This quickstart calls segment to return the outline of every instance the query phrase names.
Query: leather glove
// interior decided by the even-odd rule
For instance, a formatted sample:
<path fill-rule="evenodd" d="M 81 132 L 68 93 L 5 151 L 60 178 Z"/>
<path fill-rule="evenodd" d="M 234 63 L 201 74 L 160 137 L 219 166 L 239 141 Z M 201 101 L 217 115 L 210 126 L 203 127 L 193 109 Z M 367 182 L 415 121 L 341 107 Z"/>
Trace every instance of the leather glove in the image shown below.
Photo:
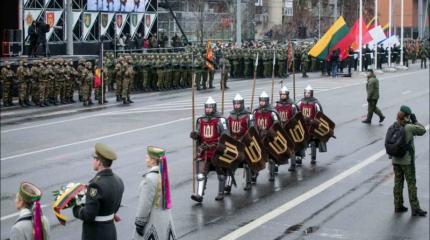
<path fill-rule="evenodd" d="M 83 206 L 77 205 L 79 206 L 74 206 L 73 209 L 73 215 L 75 218 L 79 218 L 79 213 L 82 207 Z"/>
<path fill-rule="evenodd" d="M 411 122 L 414 124 L 417 122 L 417 118 L 416 118 L 415 114 L 411 114 L 410 117 Z"/>
<path fill-rule="evenodd" d="M 199 135 L 196 131 L 192 131 L 190 134 L 190 138 L 192 138 L 194 140 L 198 140 L 199 139 Z"/>
<path fill-rule="evenodd" d="M 144 230 L 145 226 L 136 225 L 136 232 L 137 232 L 139 236 L 143 236 L 144 232 Z"/>

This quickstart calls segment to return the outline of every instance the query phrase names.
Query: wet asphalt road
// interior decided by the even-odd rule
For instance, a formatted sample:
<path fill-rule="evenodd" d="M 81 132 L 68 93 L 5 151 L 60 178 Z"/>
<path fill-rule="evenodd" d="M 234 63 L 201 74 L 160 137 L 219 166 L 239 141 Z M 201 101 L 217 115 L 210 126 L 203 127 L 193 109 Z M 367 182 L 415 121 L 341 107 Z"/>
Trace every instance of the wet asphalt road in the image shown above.
<path fill-rule="evenodd" d="M 322 184 L 339 176 L 382 150 L 386 130 L 393 121 L 401 104 L 410 105 L 419 121 L 427 126 L 429 122 L 429 71 L 420 70 L 416 65 L 409 70 L 379 75 L 381 95 L 378 105 L 387 117 L 383 125 L 378 125 L 376 116 L 370 126 L 360 123 L 367 110 L 364 76 L 357 74 L 352 78 L 320 78 L 316 73 L 309 79 L 296 78 L 297 98 L 301 96 L 304 88 L 308 83 L 312 84 L 325 112 L 337 124 L 335 132 L 337 139 L 331 139 L 328 144 L 328 153 L 318 154 L 316 166 L 311 166 L 308 158 L 295 174 L 288 172 L 286 165 L 280 166 L 278 175 L 274 183 L 268 182 L 267 169 L 261 172 L 256 186 L 249 192 L 243 191 L 244 181 L 241 169 L 236 172 L 238 187 L 222 202 L 215 202 L 217 182 L 215 174 L 210 176 L 203 205 L 196 204 L 190 200 L 192 186 L 191 141 L 188 137 L 191 129 L 191 94 L 189 90 L 144 94 L 134 96 L 135 103 L 129 106 L 118 105 L 111 100 L 108 106 L 85 109 L 77 105 L 47 108 L 42 110 L 35 108 L 5 110 L 1 114 L 1 239 L 8 239 L 9 231 L 16 218 L 13 200 L 20 181 L 28 180 L 41 187 L 44 192 L 42 203 L 48 206 L 43 209 L 51 223 L 52 239 L 80 239 L 81 222 L 74 219 L 69 209 L 64 212 L 71 218 L 66 227 L 59 225 L 50 209 L 52 191 L 69 182 L 87 182 L 95 174 L 91 168 L 91 156 L 95 142 L 102 142 L 112 146 L 118 152 L 119 160 L 112 165 L 114 170 L 123 180 L 126 187 L 123 199 L 123 206 L 118 213 L 123 220 L 117 224 L 119 239 L 131 239 L 138 185 L 146 168 L 144 162 L 146 145 L 159 145 L 167 148 L 173 205 L 172 213 L 179 239 L 219 239 L 236 230 L 243 239 L 429 239 L 429 218 L 411 218 L 410 213 L 394 214 L 392 197 L 393 175 L 391 164 L 385 154 L 312 197 L 304 200 L 304 194 L 320 189 Z M 429 210 L 429 134 L 416 138 L 418 196 L 424 209 Z M 232 81 L 225 97 L 226 101 L 225 112 L 231 111 L 231 100 L 238 91 L 246 100 L 246 106 L 250 106 L 252 80 Z M 196 115 L 201 114 L 204 101 L 209 96 L 215 97 L 221 110 L 219 89 L 197 92 Z M 258 79 L 254 107 L 257 103 L 257 98 L 263 89 L 270 95 L 271 79 Z M 248 223 L 272 211 L 277 214 L 250 228 Z M 293 202 L 297 204 L 285 212 L 278 209 L 281 205 Z M 292 95 L 292 81 L 289 77 L 286 81 Z M 275 89 L 275 100 L 279 87 L 278 83 Z M 405 190 L 405 202 L 409 198 Z"/>

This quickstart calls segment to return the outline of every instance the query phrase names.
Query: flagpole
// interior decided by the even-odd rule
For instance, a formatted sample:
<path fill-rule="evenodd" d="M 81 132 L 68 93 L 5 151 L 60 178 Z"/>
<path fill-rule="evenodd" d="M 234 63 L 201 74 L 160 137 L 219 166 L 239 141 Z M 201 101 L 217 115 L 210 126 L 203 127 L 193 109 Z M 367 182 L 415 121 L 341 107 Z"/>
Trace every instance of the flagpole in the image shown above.
<path fill-rule="evenodd" d="M 293 47 L 291 48 L 292 54 L 292 59 L 293 75 L 293 98 L 295 103 L 296 99 L 296 83 L 295 79 L 296 81 L 295 76 L 295 63 L 294 59 L 295 53 L 294 54 L 294 49 Z"/>
<path fill-rule="evenodd" d="M 389 0 L 389 21 L 388 25 L 389 29 L 389 33 L 388 38 L 390 38 L 392 33 L 391 32 L 392 13 L 392 0 Z M 391 67 L 391 41 L 388 41 L 388 67 Z"/>
<path fill-rule="evenodd" d="M 253 111 L 253 105 L 255 92 L 256 82 L 257 69 L 258 65 L 258 60 L 259 54 L 257 51 L 256 63 L 255 61 L 254 67 L 255 65 L 254 74 L 253 85 L 251 101 L 250 111 Z"/>
<path fill-rule="evenodd" d="M 401 50 L 400 55 L 400 66 L 403 66 L 404 61 L 403 57 L 404 57 L 403 45 L 404 47 L 404 0 L 401 0 L 401 38 L 400 42 L 401 46 L 400 45 Z"/>
<path fill-rule="evenodd" d="M 102 82 L 101 87 L 102 87 L 101 90 L 101 101 L 103 105 L 105 103 L 104 98 L 105 93 L 104 92 L 104 71 L 103 73 L 104 68 L 103 67 L 104 63 L 103 59 L 104 55 L 104 52 L 103 39 L 101 39 L 101 71 L 100 69 L 101 73 L 101 84 Z"/>
<path fill-rule="evenodd" d="M 221 77 L 221 85 L 222 95 L 221 110 L 223 116 L 224 113 L 224 105 L 225 89 L 225 79 L 223 78 L 223 74 L 225 74 L 225 62 L 223 65 Z"/>
<path fill-rule="evenodd" d="M 274 93 L 274 87 L 275 79 L 274 81 L 275 73 L 275 66 L 276 56 L 275 52 L 276 52 L 274 49 L 273 55 L 273 59 L 272 74 L 272 87 L 271 92 L 272 90 L 271 95 L 271 102 L 273 105 Z"/>
<path fill-rule="evenodd" d="M 362 72 L 362 38 L 362 31 L 363 33 L 362 25 L 363 21 L 362 6 L 362 0 L 360 0 L 359 3 L 359 71 Z"/>
<path fill-rule="evenodd" d="M 195 131 L 195 88 L 196 88 L 195 84 L 196 76 L 194 66 L 194 53 L 192 53 L 192 131 Z M 196 152 L 196 140 L 193 140 L 192 147 L 192 178 L 193 182 L 192 186 L 193 190 L 193 194 L 195 194 L 195 176 L 196 168 L 195 170 Z"/>
<path fill-rule="evenodd" d="M 374 69 L 377 70 L 377 63 L 378 59 L 377 61 L 378 51 L 378 42 L 375 42 L 374 55 L 375 57 L 374 62 Z M 374 22 L 375 30 L 378 25 L 378 0 L 375 0 L 375 24 Z"/>

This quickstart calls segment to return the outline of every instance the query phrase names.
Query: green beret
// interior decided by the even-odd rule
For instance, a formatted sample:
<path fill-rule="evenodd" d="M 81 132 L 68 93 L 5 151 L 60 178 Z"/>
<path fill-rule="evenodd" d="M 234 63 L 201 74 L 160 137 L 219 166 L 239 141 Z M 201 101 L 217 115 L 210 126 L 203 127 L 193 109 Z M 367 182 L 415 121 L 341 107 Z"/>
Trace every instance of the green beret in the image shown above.
<path fill-rule="evenodd" d="M 115 152 L 108 146 L 104 144 L 98 143 L 95 146 L 95 152 L 94 156 L 102 158 L 106 160 L 113 161 L 117 159 L 117 156 Z"/>
<path fill-rule="evenodd" d="M 20 185 L 19 190 L 19 194 L 23 201 L 27 203 L 32 203 L 41 199 L 42 193 L 40 189 L 34 185 L 28 182 L 22 182 Z"/>
<path fill-rule="evenodd" d="M 149 157 L 155 159 L 159 159 L 165 155 L 165 150 L 159 147 L 152 146 L 148 146 L 147 149 L 147 153 Z"/>
<path fill-rule="evenodd" d="M 407 115 L 411 115 L 412 113 L 411 108 L 405 105 L 402 105 L 400 109 L 400 111 L 406 114 Z"/>

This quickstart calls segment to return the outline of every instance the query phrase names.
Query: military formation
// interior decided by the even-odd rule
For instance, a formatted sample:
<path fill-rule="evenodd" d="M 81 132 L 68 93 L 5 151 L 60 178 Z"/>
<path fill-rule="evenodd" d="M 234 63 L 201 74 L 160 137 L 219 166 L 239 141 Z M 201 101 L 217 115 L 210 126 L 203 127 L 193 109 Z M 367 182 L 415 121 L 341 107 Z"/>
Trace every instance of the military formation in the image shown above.
<path fill-rule="evenodd" d="M 335 124 L 323 114 L 322 106 L 314 96 L 312 87 L 308 85 L 304 90 L 304 97 L 296 103 L 290 97 L 287 87 L 282 87 L 279 92 L 279 100 L 274 108 L 270 103 L 269 95 L 263 91 L 259 97 L 258 106 L 251 112 L 245 106 L 245 102 L 241 95 L 237 94 L 233 100 L 233 108 L 228 117 L 224 117 L 217 109 L 217 104 L 210 96 L 204 106 L 204 114 L 196 120 L 196 128 L 190 133 L 190 137 L 196 142 L 195 177 L 197 187 L 190 198 L 199 203 L 203 201 L 209 171 L 216 171 L 218 180 L 218 193 L 215 200 L 219 201 L 223 200 L 225 194 L 230 194 L 236 182 L 234 178 L 237 168 L 243 168 L 246 181 L 244 190 L 249 191 L 257 182 L 259 172 L 267 167 L 269 174 L 269 181 L 274 181 L 280 166 L 290 163 L 289 171 L 294 172 L 297 165 L 301 165 L 307 148 L 311 148 L 311 164 L 316 164 L 316 151 L 327 152 L 326 142 L 334 135 Z"/>

